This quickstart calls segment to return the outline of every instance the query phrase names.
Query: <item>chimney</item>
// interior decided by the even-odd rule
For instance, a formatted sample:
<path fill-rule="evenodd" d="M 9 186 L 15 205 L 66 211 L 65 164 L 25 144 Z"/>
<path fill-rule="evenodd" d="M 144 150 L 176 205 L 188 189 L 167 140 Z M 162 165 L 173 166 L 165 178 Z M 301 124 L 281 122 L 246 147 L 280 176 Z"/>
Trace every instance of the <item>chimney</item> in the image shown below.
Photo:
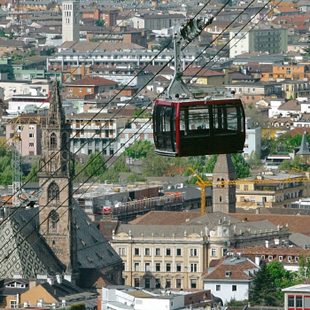
<path fill-rule="evenodd" d="M 260 264 L 261 257 L 259 256 L 255 256 L 255 264 L 259 266 Z"/>
<path fill-rule="evenodd" d="M 62 275 L 60 274 L 56 274 L 56 280 L 58 284 L 61 284 L 62 282 Z"/>

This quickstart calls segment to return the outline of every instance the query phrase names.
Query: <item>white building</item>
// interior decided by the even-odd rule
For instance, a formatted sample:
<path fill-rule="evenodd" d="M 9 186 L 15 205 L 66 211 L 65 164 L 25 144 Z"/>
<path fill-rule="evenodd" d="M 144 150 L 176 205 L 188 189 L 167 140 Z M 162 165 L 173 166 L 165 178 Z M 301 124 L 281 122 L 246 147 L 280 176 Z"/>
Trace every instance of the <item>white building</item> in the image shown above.
<path fill-rule="evenodd" d="M 233 299 L 237 301 L 241 301 L 249 299 L 249 291 L 251 284 L 254 280 L 255 276 L 255 272 L 259 271 L 259 266 L 257 265 L 247 258 L 238 256 L 227 256 L 217 265 L 212 268 L 212 260 L 210 263 L 210 267 L 208 268 L 208 272 L 203 275 L 204 289 L 210 289 L 212 294 L 216 297 L 220 298 L 225 306 L 228 302 Z"/>
<path fill-rule="evenodd" d="M 171 291 L 173 290 L 163 290 L 155 292 L 151 292 L 140 289 L 136 289 L 129 286 L 107 286 L 102 288 L 101 305 L 101 310 L 118 310 L 122 309 L 135 310 L 162 310 L 160 309 L 171 310 L 177 309 L 179 310 L 192 308 L 190 309 L 204 308 L 213 304 L 210 291 L 200 290 L 190 291 L 182 290 Z"/>
<path fill-rule="evenodd" d="M 62 40 L 63 42 L 68 41 L 79 41 L 79 1 L 73 1 L 75 0 L 71 1 L 66 1 L 62 3 Z"/>
<path fill-rule="evenodd" d="M 244 151 L 243 155 L 245 159 L 249 158 L 252 152 L 256 152 L 258 156 L 259 157 L 260 157 L 261 149 L 261 128 L 252 128 L 251 119 L 252 118 L 246 118 L 246 137 L 244 147 Z"/>

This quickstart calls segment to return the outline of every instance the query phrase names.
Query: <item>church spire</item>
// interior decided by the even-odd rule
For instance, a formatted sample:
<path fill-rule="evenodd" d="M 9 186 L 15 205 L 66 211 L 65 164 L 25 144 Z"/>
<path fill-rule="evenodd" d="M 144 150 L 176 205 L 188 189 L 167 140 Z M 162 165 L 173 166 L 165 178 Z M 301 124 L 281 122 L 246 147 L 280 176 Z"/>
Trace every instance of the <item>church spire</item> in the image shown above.
<path fill-rule="evenodd" d="M 65 115 L 62 106 L 59 88 L 59 84 L 57 80 L 56 73 L 55 75 L 55 79 L 53 83 L 51 95 L 50 100 L 50 105 L 48 114 L 47 119 L 47 124 L 53 126 L 57 125 L 60 126 L 60 125 L 65 123 Z"/>

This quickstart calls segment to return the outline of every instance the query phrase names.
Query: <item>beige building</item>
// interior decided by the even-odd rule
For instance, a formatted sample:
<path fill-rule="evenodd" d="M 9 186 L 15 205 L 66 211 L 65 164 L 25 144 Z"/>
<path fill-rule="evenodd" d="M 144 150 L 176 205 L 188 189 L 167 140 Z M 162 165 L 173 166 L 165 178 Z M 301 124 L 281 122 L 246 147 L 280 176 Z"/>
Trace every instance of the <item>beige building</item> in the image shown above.
<path fill-rule="evenodd" d="M 225 255 L 230 248 L 239 248 L 247 246 L 265 245 L 266 240 L 270 246 L 276 246 L 280 240 L 288 240 L 288 227 L 278 227 L 267 220 L 255 222 L 244 222 L 224 213 L 211 213 L 200 216 L 196 213 L 157 211 L 152 211 L 129 224 L 121 224 L 112 236 L 111 245 L 122 258 L 124 269 L 123 274 L 124 284 L 136 287 L 155 288 L 203 288 L 202 275 L 212 259 L 218 259 Z"/>

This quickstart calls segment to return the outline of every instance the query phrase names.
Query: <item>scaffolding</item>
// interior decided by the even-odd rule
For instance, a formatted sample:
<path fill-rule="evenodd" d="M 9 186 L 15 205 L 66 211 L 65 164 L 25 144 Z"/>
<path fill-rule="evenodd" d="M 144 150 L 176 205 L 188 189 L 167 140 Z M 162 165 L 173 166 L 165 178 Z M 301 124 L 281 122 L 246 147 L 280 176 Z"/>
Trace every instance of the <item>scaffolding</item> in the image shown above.
<path fill-rule="evenodd" d="M 22 153 L 21 155 L 22 149 L 22 143 L 21 136 L 20 132 L 16 132 L 13 137 L 12 152 L 12 205 L 16 207 L 20 206 L 20 202 L 18 198 L 22 185 Z"/>

